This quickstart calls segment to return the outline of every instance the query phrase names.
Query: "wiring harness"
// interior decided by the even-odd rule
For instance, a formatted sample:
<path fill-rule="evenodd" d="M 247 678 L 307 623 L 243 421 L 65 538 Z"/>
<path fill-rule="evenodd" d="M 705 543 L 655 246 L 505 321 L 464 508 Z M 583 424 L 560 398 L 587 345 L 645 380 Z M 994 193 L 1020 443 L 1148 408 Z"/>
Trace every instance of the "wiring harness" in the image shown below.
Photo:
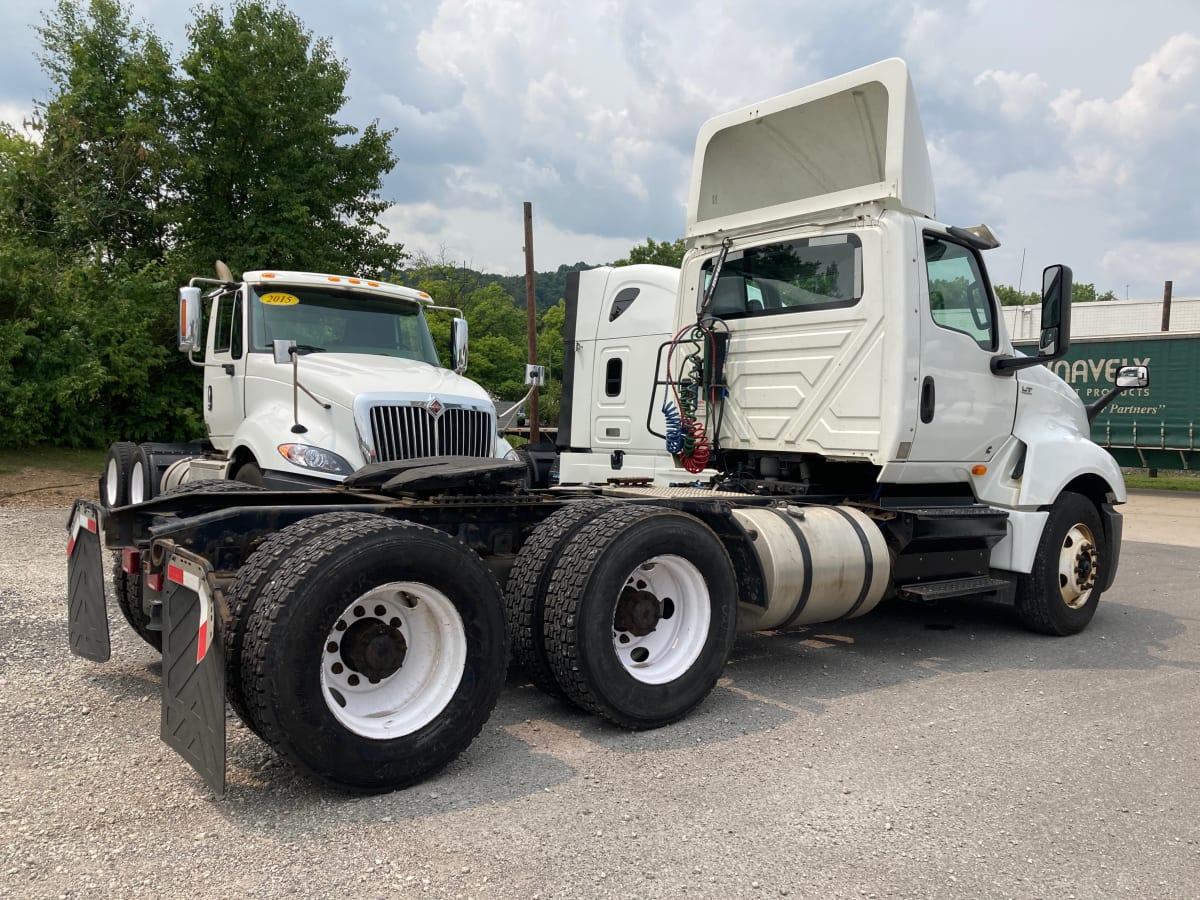
<path fill-rule="evenodd" d="M 702 472 L 709 464 L 713 451 L 710 435 L 710 414 L 724 399 L 724 387 L 713 383 L 714 374 L 718 371 L 718 344 L 714 336 L 714 326 L 725 324 L 710 318 L 680 329 L 668 346 L 666 369 L 667 396 L 662 407 L 666 425 L 666 447 L 686 471 L 695 474 Z M 674 370 L 676 356 L 680 358 L 679 371 Z"/>

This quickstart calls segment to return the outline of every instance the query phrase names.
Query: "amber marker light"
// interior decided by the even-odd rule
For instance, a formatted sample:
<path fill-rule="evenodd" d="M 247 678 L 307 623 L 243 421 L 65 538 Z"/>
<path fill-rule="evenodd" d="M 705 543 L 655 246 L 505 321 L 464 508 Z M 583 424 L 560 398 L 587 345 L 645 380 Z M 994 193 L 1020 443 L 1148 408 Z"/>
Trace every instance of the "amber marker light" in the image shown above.
<path fill-rule="evenodd" d="M 986 465 L 979 464 L 972 467 L 971 472 L 974 476 L 981 476 L 986 474 L 988 470 Z"/>

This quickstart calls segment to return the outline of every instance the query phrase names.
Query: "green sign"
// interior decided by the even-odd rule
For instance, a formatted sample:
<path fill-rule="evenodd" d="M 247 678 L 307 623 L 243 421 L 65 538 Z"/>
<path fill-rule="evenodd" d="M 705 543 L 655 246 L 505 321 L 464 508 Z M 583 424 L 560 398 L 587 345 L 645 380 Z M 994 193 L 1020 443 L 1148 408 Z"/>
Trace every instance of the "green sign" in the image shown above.
<path fill-rule="evenodd" d="M 1200 461 L 1195 457 L 1200 421 L 1200 333 L 1169 333 L 1126 337 L 1073 338 L 1067 355 L 1047 366 L 1076 390 L 1084 404 L 1092 404 L 1112 386 L 1117 370 L 1123 365 L 1147 365 L 1150 370 L 1150 387 L 1122 392 L 1093 422 L 1092 439 L 1110 450 L 1121 465 L 1169 468 L 1194 468 Z M 1037 345 L 1020 341 L 1018 348 L 1035 354 Z"/>

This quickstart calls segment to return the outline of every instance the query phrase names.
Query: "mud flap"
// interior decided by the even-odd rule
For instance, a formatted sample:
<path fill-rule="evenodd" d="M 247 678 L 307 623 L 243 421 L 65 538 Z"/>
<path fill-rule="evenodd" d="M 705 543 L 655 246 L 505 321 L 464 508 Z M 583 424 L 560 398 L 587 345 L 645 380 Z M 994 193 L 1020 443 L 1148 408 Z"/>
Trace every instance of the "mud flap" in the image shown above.
<path fill-rule="evenodd" d="M 97 505 L 82 499 L 76 499 L 68 523 L 67 565 L 68 571 L 68 631 L 70 650 L 75 655 L 98 662 L 110 660 L 111 650 L 105 595 L 100 534 L 100 513 Z"/>
<path fill-rule="evenodd" d="M 211 565 L 201 557 L 167 544 L 162 610 L 163 628 L 161 738 L 192 766 L 219 797 L 225 794 L 225 675 L 222 613 L 217 607 L 224 604 L 223 594 L 213 586 Z"/>

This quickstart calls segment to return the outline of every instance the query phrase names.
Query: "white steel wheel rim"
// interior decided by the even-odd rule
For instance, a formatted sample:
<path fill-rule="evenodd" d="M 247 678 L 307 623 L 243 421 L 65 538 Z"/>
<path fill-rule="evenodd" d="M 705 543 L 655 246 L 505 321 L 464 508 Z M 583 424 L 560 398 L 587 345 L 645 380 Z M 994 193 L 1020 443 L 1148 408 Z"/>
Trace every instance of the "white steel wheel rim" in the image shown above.
<path fill-rule="evenodd" d="M 1059 556 L 1059 570 L 1058 575 L 1061 598 L 1069 608 L 1078 609 L 1086 605 L 1094 589 L 1098 556 L 1095 540 L 1091 531 L 1085 524 L 1077 523 L 1067 531 Z"/>
<path fill-rule="evenodd" d="M 107 463 L 105 477 L 105 500 L 108 506 L 112 507 L 116 506 L 119 498 L 120 486 L 120 473 L 118 463 L 115 458 L 110 458 Z"/>
<path fill-rule="evenodd" d="M 613 622 L 612 642 L 614 651 L 623 668 L 635 679 L 646 684 L 665 684 L 686 674 L 701 656 L 709 634 L 712 614 L 710 596 L 705 578 L 692 562 L 677 555 L 660 555 L 643 562 L 628 576 L 619 596 Z M 656 620 L 648 633 L 646 622 L 632 623 L 628 621 L 628 604 L 641 603 L 644 615 L 651 596 L 658 605 Z"/>
<path fill-rule="evenodd" d="M 129 499 L 131 504 L 141 503 L 145 501 L 145 477 L 144 468 L 141 460 L 139 459 L 132 464 L 130 472 Z"/>
<path fill-rule="evenodd" d="M 369 739 L 384 740 L 411 734 L 435 720 L 451 701 L 461 682 L 467 660 L 467 643 L 464 624 L 458 610 L 446 595 L 426 584 L 411 582 L 392 582 L 372 589 L 345 608 L 328 633 L 321 649 L 320 681 L 323 698 L 336 720 L 350 731 Z M 349 646 L 354 640 L 352 628 L 377 631 L 376 640 L 403 645 L 402 662 L 394 671 L 371 680 L 379 671 L 361 665 L 361 649 Z M 385 627 L 392 637 L 379 637 Z M 361 671 L 350 663 L 358 658 Z"/>

